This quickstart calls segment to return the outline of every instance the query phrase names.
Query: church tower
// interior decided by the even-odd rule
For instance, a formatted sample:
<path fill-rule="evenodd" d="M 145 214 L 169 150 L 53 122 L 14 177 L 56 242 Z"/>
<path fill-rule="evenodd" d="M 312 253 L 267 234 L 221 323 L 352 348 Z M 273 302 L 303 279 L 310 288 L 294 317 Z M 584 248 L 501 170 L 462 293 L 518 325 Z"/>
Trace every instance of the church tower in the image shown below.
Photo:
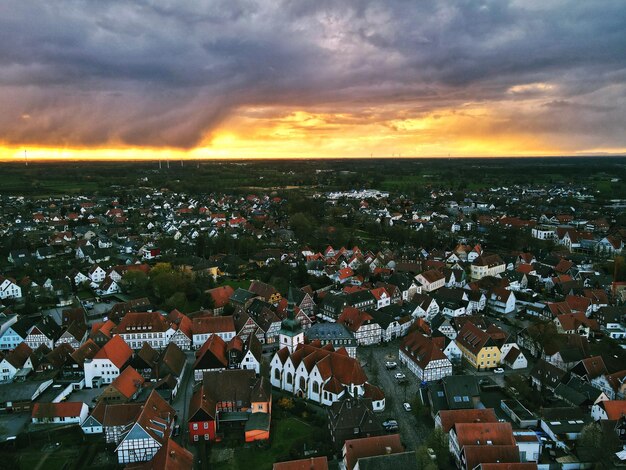
<path fill-rule="evenodd" d="M 293 293 L 292 288 L 290 285 L 288 295 L 287 316 L 281 323 L 281 328 L 279 332 L 279 336 L 280 348 L 287 347 L 291 355 L 295 351 L 298 344 L 304 343 L 304 332 L 301 326 L 300 321 L 295 318 L 295 302 L 293 299 Z"/>

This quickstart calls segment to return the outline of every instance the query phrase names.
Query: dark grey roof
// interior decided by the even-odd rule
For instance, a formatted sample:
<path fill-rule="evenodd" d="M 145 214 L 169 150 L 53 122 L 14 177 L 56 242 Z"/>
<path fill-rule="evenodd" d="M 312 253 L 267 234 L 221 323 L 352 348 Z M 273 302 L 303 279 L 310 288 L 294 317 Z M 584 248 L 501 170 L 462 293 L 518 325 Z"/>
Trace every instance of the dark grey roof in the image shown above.
<path fill-rule="evenodd" d="M 28 401 L 33 400 L 33 396 L 39 391 L 38 395 L 52 384 L 52 380 L 28 380 L 23 382 L 17 382 L 4 384 L 0 384 L 0 403 L 13 402 Z"/>
<path fill-rule="evenodd" d="M 231 296 L 230 299 L 231 301 L 236 302 L 242 304 L 246 302 L 248 300 L 256 296 L 256 295 L 249 291 L 241 288 L 237 288 Z"/>
<path fill-rule="evenodd" d="M 309 328 L 305 334 L 309 340 L 321 339 L 319 340 L 346 340 L 355 341 L 354 335 L 342 324 L 338 323 L 316 323 Z"/>

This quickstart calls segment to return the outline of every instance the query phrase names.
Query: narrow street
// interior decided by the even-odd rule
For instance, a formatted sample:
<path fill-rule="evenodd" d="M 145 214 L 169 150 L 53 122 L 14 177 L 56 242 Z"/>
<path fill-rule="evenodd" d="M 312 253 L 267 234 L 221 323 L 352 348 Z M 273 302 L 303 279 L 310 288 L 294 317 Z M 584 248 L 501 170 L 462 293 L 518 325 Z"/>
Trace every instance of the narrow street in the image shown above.
<path fill-rule="evenodd" d="M 401 438 L 407 449 L 413 450 L 423 443 L 432 431 L 432 427 L 418 421 L 413 412 L 408 412 L 402 407 L 405 401 L 412 405 L 418 391 L 419 383 L 416 376 L 405 367 L 399 364 L 398 357 L 398 349 L 399 341 L 394 341 L 390 343 L 366 348 L 359 348 L 357 355 L 363 365 L 371 383 L 380 387 L 384 390 L 386 397 L 386 410 L 380 413 L 381 420 L 394 419 L 398 422 Z M 401 385 L 394 376 L 399 372 L 404 373 L 407 378 L 406 385 Z M 388 361 L 398 362 L 398 367 L 393 370 L 387 370 L 384 364 Z M 378 370 L 377 378 L 373 372 L 373 368 Z M 375 364 L 367 363 L 370 357 Z"/>

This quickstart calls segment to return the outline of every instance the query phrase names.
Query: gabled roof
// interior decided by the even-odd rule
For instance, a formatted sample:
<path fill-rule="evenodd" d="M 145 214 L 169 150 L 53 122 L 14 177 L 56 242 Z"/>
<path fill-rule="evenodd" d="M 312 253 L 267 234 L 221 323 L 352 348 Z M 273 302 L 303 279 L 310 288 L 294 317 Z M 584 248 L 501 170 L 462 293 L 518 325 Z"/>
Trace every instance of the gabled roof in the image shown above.
<path fill-rule="evenodd" d="M 141 388 L 146 380 L 131 366 L 127 366 L 120 374 L 109 386 L 115 389 L 127 399 L 131 399 Z"/>
<path fill-rule="evenodd" d="M 202 316 L 202 317 L 193 318 L 192 325 L 193 334 L 219 333 L 236 332 L 233 316 L 220 316 L 216 317 L 210 316 Z"/>
<path fill-rule="evenodd" d="M 231 297 L 235 292 L 232 286 L 226 285 L 211 289 L 205 292 L 213 298 L 214 308 L 222 308 L 229 303 Z"/>
<path fill-rule="evenodd" d="M 427 368 L 432 361 L 439 360 L 445 360 L 449 362 L 442 349 L 437 346 L 433 339 L 425 336 L 418 332 L 412 332 L 402 342 L 400 348 L 405 354 L 423 370 Z"/>
<path fill-rule="evenodd" d="M 193 393 L 189 405 L 188 422 L 195 422 L 200 421 L 215 420 L 216 414 L 216 402 L 208 396 L 202 383 L 200 383 Z"/>
<path fill-rule="evenodd" d="M 482 463 L 519 463 L 520 459 L 520 454 L 517 445 L 466 445 L 462 451 L 465 457 L 466 468 L 473 469 L 478 465 Z"/>
<path fill-rule="evenodd" d="M 491 422 L 483 422 L 477 423 L 474 422 L 470 423 L 457 423 L 452 427 L 455 431 L 460 448 L 467 445 L 515 445 L 515 441 L 513 436 L 511 423 Z"/>
<path fill-rule="evenodd" d="M 22 368 L 27 360 L 32 355 L 33 351 L 26 343 L 22 342 L 12 351 L 5 357 L 6 361 L 10 363 L 14 368 L 18 369 Z"/>
<path fill-rule="evenodd" d="M 80 416 L 82 410 L 86 405 L 82 402 L 64 402 L 56 403 L 38 402 L 33 405 L 31 416 L 39 419 L 60 417 L 71 418 Z"/>
<path fill-rule="evenodd" d="M 471 322 L 466 322 L 456 337 L 456 342 L 464 347 L 475 355 L 484 347 L 495 346 L 495 344 L 489 334 L 479 329 Z"/>
<path fill-rule="evenodd" d="M 498 422 L 498 419 L 493 408 L 486 408 L 482 409 L 468 409 L 446 410 L 440 410 L 438 414 L 441 422 L 443 432 L 447 434 L 452 427 L 458 423 L 494 423 Z"/>
<path fill-rule="evenodd" d="M 92 325 L 91 332 L 90 336 L 94 336 L 96 333 L 100 333 L 109 338 L 112 336 L 112 330 L 116 327 L 115 323 L 111 320 L 108 320 L 104 322 L 97 322 Z"/>
<path fill-rule="evenodd" d="M 157 392 L 153 390 L 144 405 L 140 413 L 134 426 L 124 433 L 120 444 L 116 450 L 116 452 L 126 439 L 134 440 L 136 437 L 142 439 L 146 436 L 155 440 L 161 445 L 165 443 L 169 436 L 176 412 Z M 136 425 L 144 433 L 132 433 Z"/>
<path fill-rule="evenodd" d="M 86 359 L 92 359 L 101 348 L 91 339 L 87 339 L 80 347 L 71 354 L 72 359 L 81 367 Z"/>
<path fill-rule="evenodd" d="M 228 367 L 227 345 L 225 341 L 216 334 L 212 334 L 196 353 L 196 360 L 193 367 L 195 369 L 200 368 L 200 365 L 207 361 L 212 361 L 211 357 L 224 367 Z"/>
<path fill-rule="evenodd" d="M 124 470 L 187 470 L 193 468 L 194 460 L 193 454 L 176 443 L 173 439 L 169 438 L 164 445 L 160 448 L 149 462 L 140 463 L 126 466 Z"/>
<path fill-rule="evenodd" d="M 347 466 L 347 470 L 352 470 L 360 458 L 376 456 L 378 455 L 391 454 L 404 452 L 404 447 L 401 442 L 399 434 L 385 435 L 358 439 L 346 440 L 344 444 L 345 454 L 345 458 Z"/>
<path fill-rule="evenodd" d="M 132 333 L 143 332 L 141 333 L 152 332 L 165 332 L 168 328 L 168 323 L 165 317 L 158 312 L 128 312 L 123 318 L 113 332 L 117 334 Z"/>
<path fill-rule="evenodd" d="M 605 400 L 607 401 L 602 401 L 598 404 L 606 413 L 609 420 L 617 420 L 626 415 L 626 400 Z"/>
<path fill-rule="evenodd" d="M 105 344 L 96 354 L 92 359 L 109 359 L 117 368 L 121 368 L 132 356 L 132 350 L 120 336 L 115 336 Z"/>
<path fill-rule="evenodd" d="M 180 377 L 186 364 L 186 356 L 184 352 L 177 344 L 172 342 L 166 348 L 159 357 L 157 370 L 153 371 L 157 378 L 162 378 L 167 374 L 172 374 L 176 377 Z"/>

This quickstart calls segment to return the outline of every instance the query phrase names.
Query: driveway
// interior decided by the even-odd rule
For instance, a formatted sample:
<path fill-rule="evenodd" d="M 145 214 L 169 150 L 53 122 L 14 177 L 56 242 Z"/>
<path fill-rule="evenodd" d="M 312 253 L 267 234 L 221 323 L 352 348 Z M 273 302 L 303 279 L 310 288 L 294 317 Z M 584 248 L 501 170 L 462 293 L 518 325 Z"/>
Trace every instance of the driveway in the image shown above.
<path fill-rule="evenodd" d="M 407 449 L 413 450 L 422 444 L 433 430 L 432 426 L 427 425 L 416 418 L 413 412 L 404 411 L 403 405 L 405 401 L 412 404 L 419 388 L 419 382 L 416 376 L 405 367 L 399 364 L 398 357 L 399 340 L 387 344 L 358 349 L 357 356 L 363 365 L 370 381 L 384 390 L 386 397 L 386 410 L 379 414 L 382 420 L 395 419 L 398 423 L 402 440 Z M 407 380 L 406 386 L 400 385 L 394 377 L 397 372 L 405 373 Z M 398 367 L 393 370 L 387 370 L 384 364 L 388 361 L 398 362 Z M 378 371 L 377 379 L 372 372 L 375 367 Z M 371 360 L 375 365 L 367 362 Z"/>

